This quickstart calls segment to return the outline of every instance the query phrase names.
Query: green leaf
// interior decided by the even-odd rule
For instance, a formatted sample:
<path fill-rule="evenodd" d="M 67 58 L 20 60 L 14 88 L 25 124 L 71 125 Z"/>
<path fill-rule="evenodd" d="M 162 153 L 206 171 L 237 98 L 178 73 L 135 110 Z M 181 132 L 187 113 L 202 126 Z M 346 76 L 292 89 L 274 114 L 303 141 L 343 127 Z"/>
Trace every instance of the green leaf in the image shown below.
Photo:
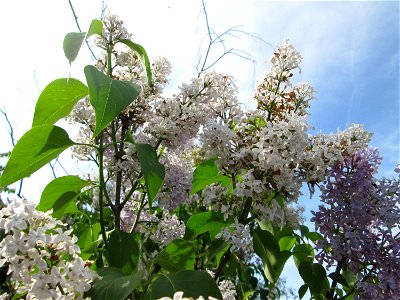
<path fill-rule="evenodd" d="M 136 53 L 145 68 L 147 77 L 148 84 L 151 88 L 153 86 L 152 79 L 152 74 L 150 66 L 150 61 L 144 47 L 127 39 L 120 39 L 119 41 L 127 46 L 135 53 Z"/>
<path fill-rule="evenodd" d="M 298 269 L 300 275 L 304 281 L 309 287 L 312 294 L 318 294 L 325 291 L 329 289 L 329 282 L 327 278 L 325 269 L 322 265 L 315 263 L 314 264 L 307 261 L 302 261 L 299 265 Z"/>
<path fill-rule="evenodd" d="M 77 244 L 80 248 L 82 253 L 85 253 L 90 252 L 94 242 L 99 241 L 98 238 L 101 229 L 100 224 L 100 223 L 89 224 L 81 223 L 77 223 L 74 230 L 74 234 L 78 239 Z"/>
<path fill-rule="evenodd" d="M 67 208 L 73 207 L 78 211 L 75 204 L 72 200 L 76 199 L 79 194 L 81 189 L 89 184 L 89 181 L 83 180 L 76 176 L 69 175 L 57 178 L 50 182 L 45 188 L 42 193 L 40 201 L 36 209 L 44 212 L 53 209 L 52 216 L 59 220 L 63 215 Z"/>
<path fill-rule="evenodd" d="M 48 124 L 53 124 L 70 113 L 77 102 L 88 94 L 88 88 L 83 83 L 76 79 L 70 78 L 61 78 L 55 80 L 46 86 L 40 95 L 36 104 L 32 127 L 33 126 Z"/>
<path fill-rule="evenodd" d="M 123 300 L 131 294 L 140 283 L 144 275 L 144 271 L 140 271 L 132 275 L 125 276 L 119 269 L 115 268 L 102 268 L 97 271 L 98 275 L 102 277 L 102 279 L 98 280 L 93 283 L 91 288 L 89 292 L 85 293 L 85 297 L 90 297 L 91 299 L 102 300 L 107 300 L 111 299 L 116 300 Z"/>
<path fill-rule="evenodd" d="M 230 246 L 225 240 L 221 239 L 213 239 L 208 250 L 208 254 L 207 256 L 210 261 L 216 257 L 216 261 L 218 265 L 219 264 L 218 259 L 220 257 L 228 250 Z"/>
<path fill-rule="evenodd" d="M 306 284 L 305 284 L 301 286 L 298 291 L 299 297 L 300 300 L 303 298 L 306 293 L 308 289 L 308 285 Z"/>
<path fill-rule="evenodd" d="M 74 142 L 70 140 L 66 131 L 59 127 L 52 125 L 40 125 L 32 128 L 23 135 L 14 148 L 3 173 L 0 179 L 0 187 L 9 185 L 21 179 L 30 175 L 54 159 L 66 149 L 74 144 Z"/>
<path fill-rule="evenodd" d="M 112 121 L 139 95 L 141 90 L 140 86 L 128 81 L 124 81 L 114 80 L 105 75 L 93 66 L 88 65 L 84 69 L 84 71 L 89 89 L 90 102 L 95 111 L 96 123 L 94 134 L 96 136 Z"/>
<path fill-rule="evenodd" d="M 256 254 L 262 259 L 264 266 L 264 271 L 265 275 L 270 282 L 275 282 L 275 267 L 278 261 L 280 253 L 280 249 L 278 243 L 270 232 L 258 228 L 254 231 L 253 240 L 253 247 Z"/>
<path fill-rule="evenodd" d="M 299 264 L 303 261 L 307 261 L 311 263 L 313 262 L 314 254 L 314 250 L 312 246 L 308 244 L 299 244 L 295 246 L 292 252 L 293 252 L 293 255 L 294 261 L 297 267 L 299 267 Z"/>
<path fill-rule="evenodd" d="M 98 34 L 98 35 L 102 35 L 103 29 L 103 25 L 102 21 L 97 19 L 93 19 L 91 23 L 88 31 L 86 37 L 86 39 L 93 35 Z"/>
<path fill-rule="evenodd" d="M 309 228 L 308 227 L 304 225 L 300 225 L 299 227 L 301 234 L 302 237 L 309 232 Z"/>
<path fill-rule="evenodd" d="M 281 251 L 286 250 L 290 250 L 292 248 L 296 241 L 296 238 L 292 236 L 283 236 L 279 241 L 279 246 Z"/>
<path fill-rule="evenodd" d="M 345 287 L 350 288 L 350 286 L 345 278 L 342 274 L 337 274 L 336 276 L 335 272 L 333 272 L 328 275 L 332 280 L 333 280 L 339 283 Z"/>
<path fill-rule="evenodd" d="M 131 234 L 115 229 L 110 236 L 109 241 L 107 252 L 107 261 L 111 267 L 115 267 L 121 269 L 124 274 L 128 275 L 132 273 L 135 269 L 137 265 L 139 256 L 139 247 L 136 240 Z"/>
<path fill-rule="evenodd" d="M 280 276 L 287 261 L 291 256 L 292 254 L 290 251 L 286 250 L 279 252 L 279 255 L 278 260 L 274 268 L 275 268 L 274 273 L 275 271 L 274 276 L 275 281 L 273 282 L 277 282 Z"/>
<path fill-rule="evenodd" d="M 78 54 L 83 42 L 91 36 L 95 34 L 102 35 L 102 30 L 103 26 L 101 21 L 94 19 L 91 23 L 88 32 L 74 32 L 69 33 L 65 36 L 63 44 L 64 53 L 70 64 L 75 60 Z"/>
<path fill-rule="evenodd" d="M 323 240 L 323 236 L 320 233 L 316 232 L 308 232 L 303 235 L 306 237 L 310 240 L 314 242 L 318 240 Z"/>
<path fill-rule="evenodd" d="M 64 53 L 70 64 L 75 60 L 78 54 L 82 44 L 85 38 L 86 33 L 84 32 L 71 32 L 67 34 L 66 33 L 63 44 Z"/>
<path fill-rule="evenodd" d="M 218 166 L 214 163 L 217 158 L 213 158 L 203 162 L 199 165 L 198 165 L 193 174 L 192 187 L 191 194 L 194 194 L 203 189 L 208 185 L 218 182 L 222 182 L 226 180 L 226 176 L 219 174 Z"/>
<path fill-rule="evenodd" d="M 144 177 L 147 190 L 149 203 L 149 207 L 151 208 L 154 199 L 163 184 L 165 175 L 165 169 L 163 165 L 159 163 L 156 150 L 151 145 L 147 144 L 139 144 L 135 143 L 135 146 L 142 171 Z"/>
<path fill-rule="evenodd" d="M 225 221 L 222 214 L 217 212 L 212 212 L 208 211 L 206 212 L 199 213 L 190 217 L 186 224 L 186 227 L 184 239 L 188 240 L 193 238 L 201 234 L 206 232 L 210 232 L 211 239 L 214 239 L 216 235 L 220 232 L 221 228 L 228 226 L 232 222 L 229 220 Z"/>
<path fill-rule="evenodd" d="M 20 299 L 28 294 L 28 292 L 25 292 L 21 293 L 16 293 L 11 299 L 11 300 L 15 300 Z"/>
<path fill-rule="evenodd" d="M 206 300 L 210 296 L 218 299 L 222 299 L 222 296 L 215 281 L 207 272 L 198 270 L 193 271 L 189 270 L 185 270 L 172 274 L 166 275 L 162 275 L 155 281 L 151 284 L 150 300 L 155 300 L 166 296 L 171 298 L 175 292 L 180 291 L 184 292 L 184 297 L 193 297 L 195 299 L 202 295 Z"/>
<path fill-rule="evenodd" d="M 182 270 L 194 270 L 195 258 L 195 250 L 192 243 L 182 239 L 177 239 L 172 241 L 160 252 L 155 261 L 162 267 L 166 270 L 170 272 L 174 272 Z"/>

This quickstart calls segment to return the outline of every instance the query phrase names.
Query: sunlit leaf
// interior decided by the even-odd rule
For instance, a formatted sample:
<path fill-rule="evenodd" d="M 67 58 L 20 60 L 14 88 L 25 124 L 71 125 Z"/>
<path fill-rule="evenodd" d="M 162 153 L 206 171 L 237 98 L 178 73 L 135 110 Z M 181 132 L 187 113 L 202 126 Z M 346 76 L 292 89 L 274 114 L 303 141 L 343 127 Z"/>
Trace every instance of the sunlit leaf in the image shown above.
<path fill-rule="evenodd" d="M 199 165 L 198 165 L 193 174 L 192 187 L 191 194 L 194 194 L 203 189 L 207 186 L 214 183 L 221 182 L 227 179 L 227 177 L 220 174 L 217 166 L 215 163 L 216 158 L 212 158 L 203 162 Z"/>
<path fill-rule="evenodd" d="M 0 186 L 4 186 L 9 185 L 21 179 L 30 175 L 54 159 L 66 149 L 74 144 L 74 142 L 70 140 L 66 131 L 59 127 L 52 125 L 39 125 L 31 129 L 24 134 L 14 148 L 3 173 L 0 179 Z"/>
<path fill-rule="evenodd" d="M 33 126 L 48 124 L 53 124 L 70 113 L 77 102 L 88 94 L 88 88 L 83 83 L 76 79 L 72 78 L 61 78 L 55 80 L 46 86 L 40 95 L 36 104 L 32 127 Z"/>
<path fill-rule="evenodd" d="M 141 90 L 140 86 L 131 82 L 115 80 L 110 78 L 98 70 L 93 66 L 88 65 L 84 69 L 84 71 L 89 89 L 90 102 L 95 111 L 96 125 L 94 133 L 95 137 L 116 118 L 120 112 L 124 110 L 128 105 L 132 103 L 135 98 L 139 95 Z"/>
<path fill-rule="evenodd" d="M 45 188 L 42 193 L 40 201 L 36 209 L 40 211 L 47 211 L 53 209 L 52 216 L 60 220 L 66 210 L 70 211 L 78 211 L 77 207 L 73 201 L 80 194 L 80 190 L 84 187 L 90 183 L 85 180 L 83 180 L 76 176 L 72 176 L 68 175 L 68 176 L 59 177 L 50 182 Z"/>
<path fill-rule="evenodd" d="M 174 272 L 182 270 L 194 270 L 195 258 L 195 250 L 192 243 L 182 239 L 177 239 L 170 242 L 158 255 L 155 260 L 158 264 L 166 270 L 170 272 Z"/>
<path fill-rule="evenodd" d="M 186 224 L 186 229 L 184 238 L 188 240 L 193 238 L 201 234 L 206 232 L 210 232 L 211 239 L 213 238 L 220 232 L 221 228 L 228 226 L 232 222 L 229 220 L 224 220 L 222 213 L 213 212 L 207 211 L 209 212 L 204 212 L 196 214 L 190 217 Z"/>

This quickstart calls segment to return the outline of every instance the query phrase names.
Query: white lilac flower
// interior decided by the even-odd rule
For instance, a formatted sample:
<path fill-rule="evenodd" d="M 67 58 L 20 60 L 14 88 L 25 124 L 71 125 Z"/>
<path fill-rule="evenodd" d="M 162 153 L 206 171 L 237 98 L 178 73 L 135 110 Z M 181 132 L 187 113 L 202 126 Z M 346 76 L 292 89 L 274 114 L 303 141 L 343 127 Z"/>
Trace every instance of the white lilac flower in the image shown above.
<path fill-rule="evenodd" d="M 235 286 L 232 281 L 228 280 L 223 280 L 219 283 L 218 287 L 222 295 L 222 299 L 225 300 L 236 300 L 236 297 L 237 295 Z"/>
<path fill-rule="evenodd" d="M 252 253 L 253 249 L 252 237 L 250 233 L 250 229 L 249 225 L 240 224 L 236 219 L 235 222 L 228 227 L 224 227 L 216 236 L 216 238 L 220 238 L 231 244 L 230 251 L 241 251 L 245 254 Z"/>
<path fill-rule="evenodd" d="M 76 244 L 77 238 L 67 231 L 63 230 L 64 224 L 50 216 L 50 212 L 40 212 L 35 210 L 35 204 L 22 200 L 13 200 L 9 206 L 0 210 L 0 228 L 4 228 L 6 236 L 0 243 L 1 266 L 8 262 L 8 273 L 17 293 L 28 292 L 28 299 L 44 299 L 61 297 L 62 293 L 59 287 L 63 288 L 63 293 L 71 299 L 83 299 L 83 294 L 91 288 L 90 283 L 98 277 L 93 271 L 88 268 L 79 256 L 80 250 Z"/>
<path fill-rule="evenodd" d="M 175 239 L 182 238 L 185 232 L 185 224 L 178 220 L 177 216 L 174 214 L 171 215 L 168 211 L 164 211 L 162 218 L 159 218 L 154 215 L 149 215 L 147 211 L 142 213 L 148 215 L 144 218 L 140 217 L 142 222 L 139 230 L 152 240 L 157 243 L 162 247 L 166 245 L 170 242 Z M 149 220 L 148 224 L 145 223 Z"/>

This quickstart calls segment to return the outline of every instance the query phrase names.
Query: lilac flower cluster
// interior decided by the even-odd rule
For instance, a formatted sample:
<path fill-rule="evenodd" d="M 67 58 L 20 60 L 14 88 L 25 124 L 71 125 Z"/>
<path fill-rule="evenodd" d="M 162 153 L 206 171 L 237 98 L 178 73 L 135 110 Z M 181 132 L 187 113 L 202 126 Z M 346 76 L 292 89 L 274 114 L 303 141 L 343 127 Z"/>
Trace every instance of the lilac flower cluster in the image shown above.
<path fill-rule="evenodd" d="M 326 205 L 319 205 L 319 212 L 312 212 L 314 216 L 312 220 L 326 239 L 317 245 L 322 251 L 317 255 L 317 259 L 331 266 L 336 262 L 346 266 L 349 270 L 358 275 L 358 287 L 356 293 L 360 299 L 400 299 L 400 272 L 400 242 L 399 227 L 400 223 L 399 188 L 400 180 L 392 180 L 382 179 L 378 181 L 374 178 L 381 160 L 377 148 L 368 148 L 359 151 L 337 163 L 328 170 L 327 184 L 322 189 L 321 201 Z"/>
<path fill-rule="evenodd" d="M 69 232 L 64 230 L 65 225 L 51 216 L 51 211 L 44 213 L 35 210 L 35 204 L 24 200 L 20 201 L 14 200 L 8 206 L 0 210 L 0 228 L 4 230 L 6 235 L 0 243 L 0 267 L 7 265 L 11 284 L 16 293 L 21 294 L 27 293 L 27 299 L 83 299 L 85 294 L 91 287 L 91 282 L 99 278 L 86 264 L 79 255 L 80 249 L 76 243 L 78 239 Z"/>

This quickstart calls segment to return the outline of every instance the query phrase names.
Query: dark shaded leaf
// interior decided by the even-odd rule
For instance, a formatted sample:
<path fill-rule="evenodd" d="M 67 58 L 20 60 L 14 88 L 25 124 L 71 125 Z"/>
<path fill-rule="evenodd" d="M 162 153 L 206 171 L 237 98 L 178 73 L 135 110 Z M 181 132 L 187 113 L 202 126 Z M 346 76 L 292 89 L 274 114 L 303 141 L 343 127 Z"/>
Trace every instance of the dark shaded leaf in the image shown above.
<path fill-rule="evenodd" d="M 110 266 L 118 268 L 122 270 L 125 275 L 131 274 L 136 268 L 138 262 L 139 256 L 139 247 L 135 238 L 131 234 L 115 229 L 112 233 L 109 239 L 108 247 L 107 252 L 107 260 Z"/>
<path fill-rule="evenodd" d="M 151 209 L 153 201 L 157 194 L 163 184 L 165 175 L 165 169 L 163 165 L 159 163 L 156 150 L 151 145 L 147 144 L 141 144 L 135 143 L 135 146 L 142 171 L 144 177 L 148 195 L 149 202 L 149 206 Z"/>
<path fill-rule="evenodd" d="M 92 284 L 92 288 L 86 294 L 85 292 L 85 297 L 89 297 L 95 300 L 123 300 L 132 293 L 135 289 L 140 283 L 144 275 L 144 271 L 140 271 L 132 275 L 124 275 L 122 271 L 117 268 L 101 268 L 96 272 L 103 278 L 96 281 Z"/>

